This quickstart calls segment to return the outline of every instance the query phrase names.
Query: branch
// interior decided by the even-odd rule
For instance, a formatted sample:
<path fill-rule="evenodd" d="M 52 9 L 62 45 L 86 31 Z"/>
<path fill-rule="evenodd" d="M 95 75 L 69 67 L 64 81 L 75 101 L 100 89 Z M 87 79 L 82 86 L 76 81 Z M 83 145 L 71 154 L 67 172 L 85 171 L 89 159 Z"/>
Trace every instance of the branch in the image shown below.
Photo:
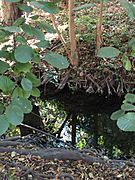
<path fill-rule="evenodd" d="M 71 63 L 73 66 L 77 66 L 78 64 L 78 56 L 76 44 L 75 28 L 74 17 L 74 9 L 73 11 L 74 7 L 74 0 L 69 0 L 69 7 L 68 5 L 69 9 L 68 7 L 69 11 L 69 31 L 70 45 L 71 59 L 72 59 Z"/>

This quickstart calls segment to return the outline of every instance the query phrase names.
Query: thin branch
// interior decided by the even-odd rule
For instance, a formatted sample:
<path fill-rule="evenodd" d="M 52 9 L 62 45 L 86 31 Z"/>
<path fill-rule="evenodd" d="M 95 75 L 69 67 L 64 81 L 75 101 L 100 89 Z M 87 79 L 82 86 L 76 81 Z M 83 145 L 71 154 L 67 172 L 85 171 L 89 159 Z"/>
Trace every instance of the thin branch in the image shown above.
<path fill-rule="evenodd" d="M 34 127 L 21 123 L 20 125 L 31 129 L 38 132 L 46 135 L 53 138 L 54 139 L 59 142 L 61 142 L 66 145 L 75 150 L 77 150 L 77 148 L 76 148 L 70 144 L 71 143 L 65 142 L 63 141 L 51 134 L 44 131 L 38 129 Z"/>
<path fill-rule="evenodd" d="M 97 55 L 97 53 L 99 50 L 101 46 L 102 40 L 102 36 L 101 38 L 102 32 L 102 23 L 103 19 L 102 21 L 103 17 L 103 4 L 104 6 L 103 0 L 102 0 L 100 4 L 100 11 L 99 16 L 97 20 L 96 31 L 96 50 L 95 54 Z"/>
<path fill-rule="evenodd" d="M 69 12 L 69 31 L 70 45 L 71 59 L 72 59 L 71 63 L 73 66 L 77 66 L 78 64 L 78 60 L 79 62 L 78 56 L 76 44 L 75 28 L 74 17 L 74 9 L 73 11 L 74 7 L 74 0 L 70 0 L 67 2 L 69 2 L 68 6 Z"/>

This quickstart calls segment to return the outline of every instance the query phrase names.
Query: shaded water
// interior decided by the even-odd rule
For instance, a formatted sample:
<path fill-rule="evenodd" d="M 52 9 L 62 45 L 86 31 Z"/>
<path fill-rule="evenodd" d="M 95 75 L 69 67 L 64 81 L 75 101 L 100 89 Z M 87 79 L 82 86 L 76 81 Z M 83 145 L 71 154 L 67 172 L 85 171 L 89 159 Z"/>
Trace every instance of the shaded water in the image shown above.
<path fill-rule="evenodd" d="M 110 119 L 111 113 L 119 109 L 121 105 L 123 98 L 122 98 L 115 96 L 106 97 L 106 96 L 93 95 L 77 93 L 75 94 L 66 94 L 65 96 L 59 95 L 55 100 L 63 105 L 66 111 L 72 115 L 72 120 L 68 121 L 66 127 L 70 125 L 69 132 L 67 133 L 71 133 L 71 136 L 76 136 L 71 141 L 75 141 L 76 138 L 77 140 L 76 144 L 81 138 L 85 140 L 85 146 L 87 143 L 87 147 L 90 148 L 100 149 L 104 149 L 110 157 L 131 156 L 135 153 L 135 133 L 131 132 L 124 132 L 120 130 L 117 126 L 116 121 L 113 121 Z M 82 131 L 85 135 L 81 135 Z M 75 129 L 77 126 L 78 130 Z"/>

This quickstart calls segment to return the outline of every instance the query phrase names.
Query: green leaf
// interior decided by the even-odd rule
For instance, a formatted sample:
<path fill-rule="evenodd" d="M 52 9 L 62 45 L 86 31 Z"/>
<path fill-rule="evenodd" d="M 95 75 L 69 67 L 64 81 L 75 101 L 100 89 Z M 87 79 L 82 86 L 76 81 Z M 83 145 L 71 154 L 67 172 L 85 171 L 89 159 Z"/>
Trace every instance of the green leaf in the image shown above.
<path fill-rule="evenodd" d="M 131 103 L 135 103 L 135 94 L 127 93 L 125 97 L 125 99 L 126 101 Z"/>
<path fill-rule="evenodd" d="M 21 63 L 25 63 L 29 62 L 32 58 L 33 54 L 32 53 L 32 48 L 29 46 L 25 45 L 21 45 L 19 46 L 15 49 L 15 53 L 14 53 L 16 61 Z"/>
<path fill-rule="evenodd" d="M 125 111 L 123 110 L 119 110 L 114 112 L 113 112 L 111 116 L 111 119 L 114 120 L 118 120 L 118 118 L 122 117 L 125 113 Z"/>
<path fill-rule="evenodd" d="M 4 40 L 7 36 L 7 33 L 5 31 L 1 30 L 0 31 L 0 41 Z"/>
<path fill-rule="evenodd" d="M 134 131 L 135 133 L 135 113 L 131 112 L 128 113 L 118 119 L 117 124 L 120 129 L 124 131 Z"/>
<path fill-rule="evenodd" d="M 23 17 L 21 17 L 17 19 L 13 24 L 14 26 L 18 26 L 22 25 L 25 21 L 25 18 Z"/>
<path fill-rule="evenodd" d="M 16 64 L 15 68 L 20 72 L 24 72 L 25 73 L 30 72 L 30 71 L 32 67 L 33 66 L 29 63 L 16 63 Z"/>
<path fill-rule="evenodd" d="M 0 89 L 6 94 L 7 94 L 11 93 L 15 86 L 15 83 L 7 77 L 2 75 L 0 77 Z"/>
<path fill-rule="evenodd" d="M 38 48 L 46 48 L 50 45 L 49 42 L 50 41 L 43 40 L 37 43 L 36 44 Z"/>
<path fill-rule="evenodd" d="M 37 76 L 32 73 L 27 73 L 26 76 L 26 78 L 30 80 L 32 82 L 33 86 L 33 87 L 37 87 L 41 84 L 40 80 L 36 77 Z"/>
<path fill-rule="evenodd" d="M 9 125 L 9 123 L 6 116 L 4 115 L 0 115 L 0 135 L 4 134 L 8 129 Z"/>
<path fill-rule="evenodd" d="M 3 104 L 1 102 L 0 104 L 0 115 L 4 113 L 5 108 Z"/>
<path fill-rule="evenodd" d="M 19 98 L 13 98 L 12 102 L 12 106 L 13 105 L 20 107 L 24 114 L 25 113 L 30 113 L 32 110 L 32 106 L 31 101 L 28 100 L 28 99 L 21 97 L 17 97 Z"/>
<path fill-rule="evenodd" d="M 48 32 L 49 33 L 56 33 L 56 31 L 53 27 L 53 26 L 48 23 L 44 21 L 40 21 L 39 23 L 38 21 L 38 26 L 42 29 Z"/>
<path fill-rule="evenodd" d="M 20 9 L 25 12 L 30 13 L 33 11 L 33 8 L 30 6 L 24 4 L 20 4 L 18 5 L 19 9 Z"/>
<path fill-rule="evenodd" d="M 40 56 L 37 52 L 33 51 L 33 57 L 32 61 L 37 64 L 39 64 L 41 61 Z"/>
<path fill-rule="evenodd" d="M 12 33 L 12 32 L 17 33 L 21 32 L 21 29 L 19 27 L 15 26 L 6 26 L 8 27 L 3 27 L 4 30 Z"/>
<path fill-rule="evenodd" d="M 121 59 L 123 63 L 124 68 L 128 71 L 131 71 L 132 66 L 130 61 L 127 55 L 124 54 L 122 57 L 122 59 Z"/>
<path fill-rule="evenodd" d="M 122 110 L 127 111 L 134 111 L 135 110 L 135 106 L 129 103 L 124 103 L 121 107 Z"/>
<path fill-rule="evenodd" d="M 128 16 L 133 20 L 135 19 L 135 8 L 133 4 L 134 3 L 129 2 L 126 0 L 119 0 L 121 4 L 127 11 L 128 12 Z"/>
<path fill-rule="evenodd" d="M 2 74 L 6 71 L 7 71 L 9 67 L 8 63 L 4 62 L 5 61 L 0 61 L 0 74 Z"/>
<path fill-rule="evenodd" d="M 33 88 L 31 94 L 32 96 L 36 97 L 40 97 L 40 92 L 38 88 Z"/>
<path fill-rule="evenodd" d="M 10 55 L 10 53 L 8 51 L 0 50 L 0 58 L 2 58 L 9 59 Z"/>
<path fill-rule="evenodd" d="M 51 14 L 56 14 L 60 11 L 59 10 L 56 5 L 55 3 L 49 2 L 37 1 L 39 2 L 35 1 L 31 1 L 31 3 L 30 1 L 31 5 L 37 8 L 39 8 L 45 11 L 46 12 L 50 13 Z"/>
<path fill-rule="evenodd" d="M 31 91 L 32 89 L 32 83 L 29 79 L 25 78 L 24 77 L 21 81 L 21 84 L 24 90 L 27 91 Z"/>
<path fill-rule="evenodd" d="M 30 36 L 33 36 L 40 40 L 44 40 L 45 38 L 44 33 L 37 28 L 31 26 L 26 24 L 25 24 L 21 26 L 23 27 L 22 28 L 25 33 Z"/>
<path fill-rule="evenodd" d="M 10 104 L 6 109 L 5 114 L 6 112 L 6 116 L 9 122 L 10 123 L 16 126 L 16 125 L 20 125 L 18 124 L 22 123 L 24 116 L 23 112 L 21 108 L 15 105 Z"/>
<path fill-rule="evenodd" d="M 45 57 L 45 61 L 46 61 L 54 67 L 58 68 L 59 69 L 64 69 L 68 68 L 69 64 L 66 58 L 63 56 L 59 54 L 52 52 L 50 52 L 46 54 Z"/>
<path fill-rule="evenodd" d="M 125 64 L 124 65 L 124 66 L 127 71 L 131 71 L 132 67 L 130 60 L 127 60 Z"/>
<path fill-rule="evenodd" d="M 17 36 L 16 39 L 16 41 L 23 44 L 23 43 L 26 44 L 26 42 L 25 38 L 21 36 Z"/>
<path fill-rule="evenodd" d="M 112 58 L 117 57 L 120 53 L 121 52 L 117 49 L 113 47 L 104 47 L 100 48 L 100 50 L 98 52 L 97 56 L 103 58 Z"/>
<path fill-rule="evenodd" d="M 12 96 L 13 98 L 18 97 L 20 97 L 29 98 L 31 94 L 31 91 L 26 91 L 20 87 L 16 87 L 13 92 Z"/>

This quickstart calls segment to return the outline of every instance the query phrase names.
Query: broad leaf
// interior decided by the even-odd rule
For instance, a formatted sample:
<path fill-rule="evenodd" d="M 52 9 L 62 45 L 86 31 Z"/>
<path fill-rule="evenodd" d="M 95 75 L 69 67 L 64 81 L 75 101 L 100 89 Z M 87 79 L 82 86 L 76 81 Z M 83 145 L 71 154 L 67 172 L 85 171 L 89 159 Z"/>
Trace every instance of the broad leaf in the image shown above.
<path fill-rule="evenodd" d="M 7 71 L 9 67 L 8 63 L 4 62 L 5 61 L 0 61 L 0 74 L 2 74 L 6 71 Z"/>
<path fill-rule="evenodd" d="M 119 0 L 121 4 L 127 11 L 128 12 L 128 16 L 133 20 L 135 19 L 135 8 L 133 4 L 134 3 L 129 2 L 126 0 Z"/>
<path fill-rule="evenodd" d="M 120 129 L 124 131 L 134 131 L 135 133 L 135 113 L 131 112 L 128 113 L 118 119 L 117 124 Z"/>
<path fill-rule="evenodd" d="M 6 116 L 9 122 L 10 123 L 16 126 L 16 125 L 20 125 L 18 124 L 22 123 L 24 116 L 22 109 L 16 105 L 11 105 L 13 104 L 9 105 L 6 109 L 5 114 L 6 112 Z"/>
<path fill-rule="evenodd" d="M 114 120 L 118 120 L 118 118 L 122 117 L 125 113 L 125 111 L 123 110 L 119 110 L 114 112 L 113 112 L 111 116 L 111 119 Z"/>
<path fill-rule="evenodd" d="M 52 52 L 50 52 L 45 55 L 45 60 L 54 67 L 55 67 L 59 69 L 64 69 L 68 68 L 69 64 L 66 58 L 63 56 L 59 54 Z"/>
<path fill-rule="evenodd" d="M 0 76 L 0 89 L 6 94 L 7 94 L 11 93 L 15 86 L 15 83 L 7 77 L 5 76 Z"/>
<path fill-rule="evenodd" d="M 125 97 L 125 99 L 126 101 L 131 103 L 135 103 L 135 94 L 127 93 Z"/>
<path fill-rule="evenodd" d="M 32 89 L 32 83 L 29 79 L 25 78 L 24 77 L 21 81 L 21 84 L 24 90 L 27 91 L 31 91 Z"/>
<path fill-rule="evenodd" d="M 33 36 L 40 40 L 44 40 L 44 38 L 45 40 L 44 33 L 37 28 L 31 26 L 26 24 L 22 25 L 22 28 L 25 33 L 30 36 Z"/>
<path fill-rule="evenodd" d="M 16 105 L 16 106 L 20 107 L 24 114 L 25 113 L 30 113 L 32 110 L 32 106 L 31 101 L 28 100 L 28 99 L 21 97 L 17 97 L 19 98 L 13 98 L 12 103 L 12 105 Z"/>
<path fill-rule="evenodd" d="M 29 62 L 32 58 L 32 54 L 33 56 L 32 52 L 32 48 L 29 46 L 25 45 L 21 45 L 19 46 L 15 49 L 15 53 L 14 53 L 16 61 L 21 63 L 25 63 Z"/>
<path fill-rule="evenodd" d="M 97 56 L 103 58 L 112 58 L 117 57 L 120 53 L 121 52 L 117 49 L 113 47 L 104 47 L 100 48 L 100 50 L 98 52 Z"/>
<path fill-rule="evenodd" d="M 6 26 L 8 27 L 3 27 L 4 30 L 12 33 L 12 32 L 17 33 L 21 32 L 21 29 L 19 27 L 15 26 Z"/>
<path fill-rule="evenodd" d="M 31 91 L 26 91 L 20 87 L 16 87 L 13 92 L 12 96 L 13 98 L 18 97 L 20 97 L 29 98 L 31 94 Z"/>
<path fill-rule="evenodd" d="M 55 4 L 51 2 L 46 2 L 40 1 L 36 2 L 38 1 L 33 1 L 29 2 L 32 3 L 30 4 L 37 8 L 39 8 L 45 11 L 46 12 L 47 12 L 51 14 L 55 14 L 59 12 L 59 10 Z"/>
<path fill-rule="evenodd" d="M 0 135 L 4 134 L 8 129 L 9 125 L 9 123 L 6 116 L 4 115 L 0 115 Z"/>
<path fill-rule="evenodd" d="M 135 106 L 129 103 L 124 103 L 121 107 L 122 110 L 127 111 L 134 111 L 135 110 Z"/>
<path fill-rule="evenodd" d="M 29 63 L 17 63 L 15 67 L 19 72 L 24 72 L 25 73 L 30 72 L 30 71 L 32 67 L 33 66 Z"/>
<path fill-rule="evenodd" d="M 26 76 L 26 78 L 30 80 L 32 83 L 33 87 L 38 87 L 39 86 L 41 82 L 40 81 L 37 77 L 35 77 L 37 76 L 32 73 L 27 73 Z"/>
<path fill-rule="evenodd" d="M 38 88 L 33 88 L 31 94 L 32 96 L 36 97 L 40 97 L 40 92 Z"/>

